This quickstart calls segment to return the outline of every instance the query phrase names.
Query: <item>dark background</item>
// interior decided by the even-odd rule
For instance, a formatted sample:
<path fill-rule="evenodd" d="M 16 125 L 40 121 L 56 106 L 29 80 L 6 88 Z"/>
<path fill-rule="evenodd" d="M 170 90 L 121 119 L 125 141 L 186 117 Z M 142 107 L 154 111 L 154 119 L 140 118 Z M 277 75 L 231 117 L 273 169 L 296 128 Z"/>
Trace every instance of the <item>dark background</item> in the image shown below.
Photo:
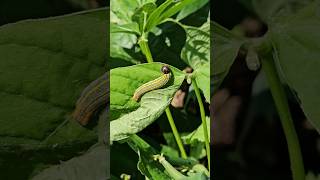
<path fill-rule="evenodd" d="M 14 22 L 25 19 L 36 18 L 44 18 L 46 17 L 62 15 L 83 10 L 88 9 L 109 5 L 109 1 L 101 0 L 52 0 L 48 1 L 42 0 L 30 0 L 26 1 L 16 0 L 0 0 L 0 25 Z M 82 4 L 76 2 L 82 2 Z"/>

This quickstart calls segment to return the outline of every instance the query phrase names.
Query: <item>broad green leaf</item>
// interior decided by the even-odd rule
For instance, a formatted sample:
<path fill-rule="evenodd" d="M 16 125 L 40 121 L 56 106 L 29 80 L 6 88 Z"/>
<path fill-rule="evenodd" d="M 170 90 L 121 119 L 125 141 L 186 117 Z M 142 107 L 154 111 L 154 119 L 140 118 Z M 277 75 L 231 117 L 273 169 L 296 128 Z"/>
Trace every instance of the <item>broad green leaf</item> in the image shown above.
<path fill-rule="evenodd" d="M 19 157 L 21 161 L 39 162 L 44 161 L 43 157 L 44 153 L 50 159 L 61 158 L 66 155 L 65 150 L 68 149 L 68 156 L 83 150 L 97 141 L 96 127 L 89 129 L 81 126 L 71 118 L 76 101 L 85 87 L 94 80 L 105 73 L 106 69 L 107 47 L 106 48 L 108 23 L 107 9 L 92 10 L 58 17 L 36 20 L 28 20 L 10 24 L 0 27 L 0 86 L 1 90 L 0 97 L 0 150 L 1 158 L 0 165 L 1 169 L 9 167 L 8 162 L 13 161 L 5 158 L 9 152 L 13 160 L 13 155 L 28 152 L 23 158 Z M 8 174 L 13 172 L 9 170 L 1 173 L 0 179 Z M 31 167 L 23 167 L 27 169 Z"/>
<path fill-rule="evenodd" d="M 137 153 L 139 157 L 138 168 L 143 175 L 150 179 L 170 179 L 170 177 L 165 173 L 165 169 L 161 166 L 162 165 L 153 159 L 153 155 L 157 154 L 155 150 L 146 142 L 143 139 L 136 135 L 134 135 L 127 139 L 128 143 L 133 150 Z"/>
<path fill-rule="evenodd" d="M 289 86 L 297 92 L 297 95 L 301 102 L 302 108 L 306 115 L 308 120 L 310 120 L 317 130 L 320 132 L 320 113 L 318 105 L 320 104 L 320 99 L 318 95 L 320 91 L 320 84 L 318 72 L 320 67 L 320 44 L 318 40 L 320 39 L 320 34 L 318 33 L 320 29 L 320 21 L 319 12 L 320 8 L 318 0 L 317 2 L 311 4 L 302 10 L 297 14 L 286 17 L 278 18 L 278 21 L 272 24 L 272 28 L 268 35 L 269 35 L 272 40 L 275 50 L 274 55 L 279 71 L 283 75 Z"/>
<path fill-rule="evenodd" d="M 0 123 L 0 131 L 2 141 L 7 136 L 14 139 L 29 139 L 35 142 L 40 142 L 48 136 L 57 127 L 69 117 L 72 112 L 75 102 L 84 88 L 92 81 L 104 73 L 106 60 L 106 29 L 107 23 L 104 19 L 107 14 L 106 8 L 101 10 L 91 11 L 53 18 L 38 20 L 33 20 L 23 21 L 18 23 L 5 25 L 0 28 L 0 50 L 1 58 L 0 69 L 1 73 L 0 80 L 0 86 L 2 90 L 0 94 L 1 98 L 0 104 L 1 108 Z M 62 142 L 72 141 L 72 139 L 66 138 Z M 90 27 L 97 27 L 93 29 Z M 80 43 L 73 43 L 76 41 Z"/>
<path fill-rule="evenodd" d="M 62 162 L 58 165 L 53 166 L 44 170 L 33 177 L 32 176 L 32 180 L 55 180 L 57 179 L 62 180 L 79 179 L 77 180 L 100 179 L 107 179 L 107 160 L 106 145 L 96 144 L 84 154 L 78 157 L 73 158 L 65 162 Z"/>
<path fill-rule="evenodd" d="M 228 74 L 229 70 L 237 56 L 239 50 L 242 45 L 245 41 L 231 33 L 231 32 L 218 24 L 214 22 L 211 22 L 211 29 L 210 27 L 211 35 L 211 43 L 212 63 L 210 67 L 211 67 L 211 77 L 213 85 L 213 92 L 215 93 L 227 74 Z"/>
<path fill-rule="evenodd" d="M 187 34 L 187 39 L 185 44 L 181 52 L 181 58 L 194 69 L 194 77 L 198 86 L 202 91 L 205 97 L 207 102 L 210 102 L 210 45 L 210 25 L 208 21 L 199 28 L 189 26 L 185 26 L 185 30 Z"/>
<path fill-rule="evenodd" d="M 188 26 L 184 26 L 184 28 L 187 34 L 187 37 L 186 42 L 183 49 L 182 50 L 181 55 L 182 59 L 194 69 L 196 70 L 196 69 L 210 61 L 210 26 L 209 22 L 204 23 L 200 28 L 196 27 Z"/>
<path fill-rule="evenodd" d="M 253 11 L 258 14 L 259 17 L 266 22 L 271 22 L 275 16 L 276 16 L 280 13 L 281 14 L 285 14 L 287 15 L 295 13 L 296 10 L 299 9 L 312 1 L 313 0 L 302 0 L 304 1 L 298 0 L 238 0 L 243 4 L 249 9 Z"/>
<path fill-rule="evenodd" d="M 110 119 L 113 120 L 110 124 L 110 133 L 111 141 L 115 141 L 126 138 L 132 134 L 134 134 L 140 131 L 150 124 L 159 117 L 170 103 L 175 93 L 183 82 L 185 76 L 183 72 L 171 66 L 170 67 L 172 75 L 170 80 L 163 88 L 151 91 L 143 95 L 139 102 L 135 102 L 132 97 L 136 89 L 143 84 L 147 82 L 155 79 L 161 76 L 163 74 L 160 70 L 163 65 L 162 63 L 147 63 L 143 64 L 112 69 L 110 75 Z"/>
<path fill-rule="evenodd" d="M 180 20 L 195 12 L 201 8 L 209 2 L 209 0 L 193 0 L 193 1 L 182 9 L 181 10 L 178 14 L 176 18 L 178 20 Z"/>
<path fill-rule="evenodd" d="M 249 9 L 257 13 L 259 16 L 261 18 L 267 22 L 269 18 L 270 18 L 282 8 L 289 0 L 238 0 L 243 4 Z"/>

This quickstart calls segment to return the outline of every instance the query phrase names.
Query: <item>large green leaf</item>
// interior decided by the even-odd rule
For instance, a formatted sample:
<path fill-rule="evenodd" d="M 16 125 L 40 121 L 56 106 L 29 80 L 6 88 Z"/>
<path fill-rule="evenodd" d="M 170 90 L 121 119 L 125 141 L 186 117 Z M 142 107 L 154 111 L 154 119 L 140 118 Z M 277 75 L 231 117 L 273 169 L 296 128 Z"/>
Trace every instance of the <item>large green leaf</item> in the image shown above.
<path fill-rule="evenodd" d="M 106 145 L 97 144 L 88 150 L 85 154 L 78 157 L 73 158 L 65 162 L 62 162 L 58 165 L 53 166 L 44 170 L 32 178 L 34 180 L 58 180 L 56 179 L 62 180 L 66 180 L 75 179 L 79 180 L 98 179 L 107 179 L 107 170 Z"/>
<path fill-rule="evenodd" d="M 287 15 L 295 13 L 296 10 L 299 9 L 314 0 L 302 0 L 304 1 L 298 0 L 238 0 L 243 4 L 249 9 L 253 11 L 258 14 L 259 17 L 266 22 L 271 22 L 275 16 L 276 16 L 280 13 L 281 14 L 285 14 Z"/>
<path fill-rule="evenodd" d="M 200 28 L 196 27 L 188 26 L 184 26 L 184 28 L 187 34 L 187 39 L 184 48 L 182 49 L 181 56 L 183 60 L 193 68 L 196 69 L 210 61 L 210 26 L 209 22 L 204 23 Z"/>
<path fill-rule="evenodd" d="M 209 2 L 209 0 L 193 0 L 193 1 L 182 9 L 181 10 L 178 14 L 176 18 L 178 20 L 180 20 L 195 12 L 201 8 Z"/>
<path fill-rule="evenodd" d="M 204 95 L 207 102 L 210 102 L 210 45 L 210 23 L 206 22 L 199 28 L 189 26 L 185 26 L 185 30 L 187 34 L 187 39 L 185 44 L 181 52 L 181 58 L 194 69 L 194 77 L 198 86 L 202 91 Z"/>
<path fill-rule="evenodd" d="M 110 126 L 110 136 L 112 141 L 123 139 L 140 131 L 150 124 L 159 117 L 170 103 L 174 94 L 178 89 L 184 80 L 184 76 L 183 72 L 171 66 L 172 77 L 165 87 L 157 90 L 154 90 L 143 95 L 139 102 L 135 102 L 132 97 L 136 89 L 143 84 L 161 76 L 162 72 L 160 70 L 163 65 L 162 63 L 147 63 L 143 64 L 112 69 L 110 75 L 110 119 L 112 120 Z"/>
<path fill-rule="evenodd" d="M 99 9 L 58 17 L 39 20 L 29 20 L 7 25 L 0 27 L 0 105 L 0 150 L 1 158 L 5 158 L 7 154 L 20 153 L 26 151 L 30 152 L 24 158 L 28 159 L 46 161 L 41 156 L 44 152 L 51 161 L 56 157 L 62 158 L 61 154 L 66 148 L 70 151 L 69 156 L 82 150 L 97 141 L 96 128 L 90 129 L 81 126 L 71 118 L 76 101 L 85 87 L 92 81 L 104 74 L 105 70 L 107 54 L 107 41 L 108 17 L 107 9 Z M 1 170 L 8 165 L 7 159 L 0 161 Z M 34 153 L 39 149 L 42 153 Z M 1 172 L 1 176 L 5 174 L 9 172 Z M 54 154 L 50 151 L 55 148 Z"/>
<path fill-rule="evenodd" d="M 320 32 L 320 22 L 319 11 L 320 9 L 319 2 L 315 2 L 300 11 L 298 14 L 290 16 L 278 18 L 279 20 L 271 25 L 273 27 L 269 33 L 270 38 L 272 39 L 275 51 L 274 54 L 276 62 L 278 65 L 279 72 L 283 75 L 289 86 L 297 92 L 297 95 L 301 102 L 302 107 L 307 117 L 320 133 L 320 113 L 318 105 L 320 104 L 320 99 L 318 94 L 320 91 L 319 70 L 320 66 L 320 45 L 319 41 L 320 37 L 319 30 Z"/>
<path fill-rule="evenodd" d="M 229 70 L 235 59 L 241 46 L 244 42 L 244 40 L 239 37 L 236 36 L 226 29 L 218 24 L 212 21 L 210 30 L 211 32 L 211 50 L 212 54 L 211 69 L 211 80 L 213 84 L 213 92 L 216 92 L 218 88 L 227 74 L 228 74 Z"/>
<path fill-rule="evenodd" d="M 162 165 L 153 159 L 153 155 L 157 154 L 155 150 L 146 142 L 138 136 L 136 135 L 131 136 L 133 137 L 128 138 L 127 142 L 133 150 L 137 153 L 139 157 L 138 168 L 143 175 L 150 179 L 170 179 L 170 177 L 165 173 L 165 169 L 161 166 Z"/>

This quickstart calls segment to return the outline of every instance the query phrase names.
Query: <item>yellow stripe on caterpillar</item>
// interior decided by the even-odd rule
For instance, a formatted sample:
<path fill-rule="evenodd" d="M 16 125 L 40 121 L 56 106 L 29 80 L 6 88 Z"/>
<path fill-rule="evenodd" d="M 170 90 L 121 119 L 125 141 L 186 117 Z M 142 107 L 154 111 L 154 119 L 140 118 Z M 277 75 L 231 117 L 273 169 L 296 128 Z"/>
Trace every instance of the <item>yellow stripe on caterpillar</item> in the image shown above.
<path fill-rule="evenodd" d="M 141 96 L 150 91 L 161 88 L 162 87 L 170 80 L 171 75 L 169 67 L 165 65 L 166 66 L 162 66 L 161 70 L 163 74 L 159 77 L 158 78 L 148 82 L 142 85 L 138 88 L 136 90 L 132 98 L 133 100 L 138 101 L 141 97 Z"/>

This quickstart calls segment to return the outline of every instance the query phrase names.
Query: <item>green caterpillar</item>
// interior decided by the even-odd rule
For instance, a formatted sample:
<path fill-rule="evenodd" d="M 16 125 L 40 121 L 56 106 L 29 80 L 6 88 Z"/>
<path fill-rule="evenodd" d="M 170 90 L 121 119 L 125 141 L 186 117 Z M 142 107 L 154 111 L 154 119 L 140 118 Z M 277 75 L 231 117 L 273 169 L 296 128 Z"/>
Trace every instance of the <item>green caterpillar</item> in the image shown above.
<path fill-rule="evenodd" d="M 159 77 L 158 78 L 148 82 L 142 85 L 138 88 L 136 90 L 132 98 L 135 101 L 139 101 L 140 97 L 146 93 L 153 90 L 158 89 L 164 86 L 170 80 L 171 74 L 170 68 L 166 65 L 164 65 L 163 67 L 162 65 L 161 72 L 164 74 Z"/>

